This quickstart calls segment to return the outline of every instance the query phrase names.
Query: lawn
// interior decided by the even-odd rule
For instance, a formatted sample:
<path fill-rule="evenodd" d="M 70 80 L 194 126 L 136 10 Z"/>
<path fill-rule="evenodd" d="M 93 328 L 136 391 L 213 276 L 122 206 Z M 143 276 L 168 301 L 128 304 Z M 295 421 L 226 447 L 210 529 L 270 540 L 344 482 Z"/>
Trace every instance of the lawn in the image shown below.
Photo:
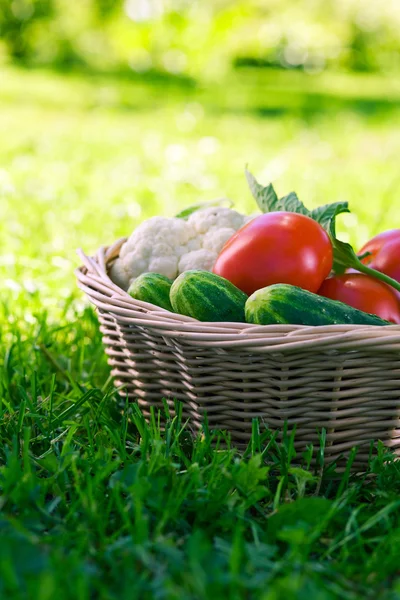
<path fill-rule="evenodd" d="M 118 407 L 102 347 L 95 313 L 76 288 L 73 271 L 79 263 L 75 250 L 81 246 L 88 254 L 130 232 L 142 220 L 154 214 L 172 215 L 189 204 L 228 195 L 240 211 L 255 210 L 243 173 L 246 163 L 264 184 L 271 180 L 282 195 L 294 189 L 307 206 L 348 199 L 353 214 L 340 218 L 339 233 L 358 247 L 375 232 L 399 225 L 400 87 L 396 81 L 378 77 L 243 71 L 211 86 L 169 79 L 128 80 L 102 76 L 65 75 L 4 69 L 0 78 L 0 278 L 2 282 L 0 308 L 0 490 L 0 597 L 9 599 L 82 600 L 251 598 L 266 600 L 364 598 L 400 599 L 400 468 L 380 445 L 367 474 L 335 478 L 332 469 L 310 470 L 304 457 L 294 457 L 291 437 L 276 445 L 267 431 L 242 457 L 233 449 L 216 451 L 211 445 L 212 432 L 193 441 L 178 416 L 161 435 L 155 422 L 148 426 L 135 407 Z M 291 466 L 303 461 L 303 469 Z"/>

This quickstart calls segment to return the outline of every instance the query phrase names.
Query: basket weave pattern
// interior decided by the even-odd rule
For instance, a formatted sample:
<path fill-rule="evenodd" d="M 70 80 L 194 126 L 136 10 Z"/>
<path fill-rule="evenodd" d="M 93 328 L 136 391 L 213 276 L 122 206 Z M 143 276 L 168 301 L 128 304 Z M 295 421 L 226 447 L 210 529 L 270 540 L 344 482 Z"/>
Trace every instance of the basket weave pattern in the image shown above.
<path fill-rule="evenodd" d="M 381 327 L 357 325 L 337 325 L 318 327 L 291 325 L 261 326 L 237 323 L 205 323 L 135 300 L 111 281 L 107 272 L 125 240 L 121 239 L 108 249 L 101 248 L 93 259 L 79 251 L 84 265 L 76 271 L 79 286 L 97 308 L 103 340 L 116 385 L 148 415 L 150 406 L 161 407 L 164 398 L 173 409 L 174 398 L 182 401 L 184 414 L 193 429 L 200 429 L 205 412 L 211 428 L 228 430 L 233 442 L 239 445 L 245 444 L 250 440 L 253 418 L 257 418 L 271 429 L 281 429 L 286 420 L 290 429 L 296 424 L 295 448 L 301 452 L 311 443 L 318 448 L 318 433 L 324 427 L 328 433 L 324 459 L 328 462 L 346 455 L 353 446 L 359 446 L 355 466 L 364 467 L 368 459 L 371 441 L 381 440 L 400 455 L 400 326 Z"/>

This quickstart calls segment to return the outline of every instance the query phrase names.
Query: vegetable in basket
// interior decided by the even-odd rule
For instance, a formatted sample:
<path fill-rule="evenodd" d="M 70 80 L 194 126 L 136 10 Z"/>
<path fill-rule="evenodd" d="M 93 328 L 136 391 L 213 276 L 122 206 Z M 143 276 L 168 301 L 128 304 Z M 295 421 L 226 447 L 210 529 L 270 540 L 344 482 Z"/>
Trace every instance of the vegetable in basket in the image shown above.
<path fill-rule="evenodd" d="M 318 292 L 319 295 L 335 300 L 343 302 L 348 305 L 364 312 L 374 314 L 385 320 L 393 323 L 400 324 L 400 305 L 397 299 L 395 290 L 386 284 L 369 276 L 359 273 L 348 273 L 346 274 L 330 277 L 324 281 Z"/>
<path fill-rule="evenodd" d="M 133 298 L 143 302 L 150 303 L 165 309 L 169 311 L 173 311 L 170 299 L 170 289 L 173 282 L 172 280 L 160 274 L 149 272 L 151 273 L 145 273 L 136 278 L 131 284 L 128 290 L 128 292 Z"/>
<path fill-rule="evenodd" d="M 332 245 L 328 234 L 319 223 L 308 216 L 286 211 L 277 211 L 258 216 L 235 233 L 224 246 L 213 268 L 213 272 L 229 280 L 246 293 L 251 294 L 258 289 L 277 283 L 288 283 L 313 292 L 317 291 L 332 269 L 333 259 Z"/>
<path fill-rule="evenodd" d="M 127 290 L 132 281 L 140 275 L 146 272 L 156 272 L 174 280 L 182 272 L 193 269 L 211 271 L 218 255 L 226 241 L 251 218 L 229 208 L 220 206 L 197 209 L 187 219 L 175 217 L 170 218 L 157 216 L 150 218 L 139 225 L 123 245 L 119 256 L 111 267 L 110 275 L 113 281 L 123 289 Z"/>
<path fill-rule="evenodd" d="M 171 287 L 170 294 L 171 303 L 175 312 L 203 321 L 220 322 L 245 322 L 245 304 L 248 296 L 227 280 L 212 273 L 198 270 L 190 270 L 178 276 Z"/>
<path fill-rule="evenodd" d="M 375 270 L 381 272 L 399 282 L 400 282 L 400 229 L 388 230 L 377 235 L 366 243 L 360 250 L 358 254 L 362 263 Z M 396 292 L 397 297 L 400 299 L 400 292 Z"/>
<path fill-rule="evenodd" d="M 275 284 L 255 291 L 248 299 L 245 306 L 246 322 L 260 325 L 279 324 L 294 324 L 310 326 L 318 326 L 340 324 L 350 324 L 373 325 L 381 326 L 390 324 L 389 322 L 381 319 L 375 315 L 369 314 L 348 306 L 342 302 L 329 299 L 292 285 L 286 284 Z"/>
<path fill-rule="evenodd" d="M 233 289 L 247 295 L 275 284 L 286 284 L 302 290 L 339 300 L 369 316 L 373 313 L 392 323 L 400 323 L 400 306 L 395 297 L 396 292 L 400 296 L 400 269 L 397 257 L 400 250 L 400 229 L 376 236 L 361 251 L 363 255 L 358 257 L 350 245 L 337 239 L 334 225 L 337 215 L 349 211 L 347 201 L 323 205 L 312 210 L 307 209 L 294 192 L 279 199 L 272 185 L 263 186 L 246 170 L 249 186 L 262 214 L 257 216 L 245 216 L 229 208 L 210 205 L 205 208 L 198 205 L 186 209 L 174 218 L 154 217 L 142 223 L 122 246 L 119 256 L 111 267 L 110 274 L 113 281 L 136 297 L 171 310 L 165 289 L 151 290 L 151 278 L 142 298 L 134 284 L 138 277 L 148 272 L 174 280 L 181 274 L 193 271 L 221 276 L 225 284 L 218 286 L 222 289 L 229 282 Z M 208 287 L 208 278 L 192 278 L 180 304 L 170 296 L 171 306 L 176 312 L 188 315 L 203 321 L 243 320 L 243 316 L 225 317 L 222 296 L 216 296 L 212 285 Z M 360 287 L 357 294 L 346 285 L 338 287 L 337 282 L 344 282 L 339 277 L 349 269 L 358 272 Z M 376 295 L 360 284 L 369 281 Z M 195 286 L 199 286 L 199 303 L 195 302 Z M 355 313 L 348 313 L 342 320 L 336 322 L 346 323 L 349 314 L 361 318 Z M 312 314 L 315 309 L 314 298 L 310 303 Z M 287 318 L 288 310 L 284 308 L 283 320 Z M 230 303 L 232 297 L 229 291 L 227 296 Z"/>
<path fill-rule="evenodd" d="M 343 213 L 349 212 L 348 202 L 338 202 L 322 205 L 310 211 L 298 198 L 294 191 L 280 199 L 277 195 L 272 184 L 265 186 L 260 185 L 251 173 L 246 170 L 246 175 L 250 189 L 261 211 L 265 213 L 283 210 L 309 216 L 316 221 L 328 232 L 333 248 L 333 272 L 338 275 L 349 269 L 358 271 L 375 278 L 388 284 L 400 293 L 400 280 L 393 267 L 389 268 L 387 262 L 385 268 L 389 273 L 385 273 L 382 262 L 379 266 L 373 262 L 369 265 L 365 264 L 367 260 L 360 260 L 349 243 L 343 242 L 336 237 L 336 217 Z M 395 238 L 398 245 L 396 249 L 400 250 L 400 243 L 395 233 L 386 232 L 382 237 L 386 242 L 378 245 L 382 253 L 384 246 Z M 392 251 L 391 265 L 397 264 L 396 253 Z M 367 251 L 367 245 L 361 249 L 360 254 Z M 377 243 L 377 237 L 370 241 Z"/>

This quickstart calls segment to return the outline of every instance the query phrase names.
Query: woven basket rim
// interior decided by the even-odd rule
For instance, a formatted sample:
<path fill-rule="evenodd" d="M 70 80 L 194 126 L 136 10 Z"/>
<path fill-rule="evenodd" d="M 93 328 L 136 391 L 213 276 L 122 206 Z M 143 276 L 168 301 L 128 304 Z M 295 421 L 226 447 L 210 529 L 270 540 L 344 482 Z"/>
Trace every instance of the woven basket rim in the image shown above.
<path fill-rule="evenodd" d="M 195 344 L 201 341 L 202 346 L 208 345 L 224 347 L 235 346 L 252 347 L 256 352 L 273 346 L 277 352 L 284 343 L 285 349 L 297 349 L 302 346 L 317 344 L 319 348 L 329 348 L 333 341 L 335 348 L 352 349 L 354 343 L 359 350 L 363 344 L 367 346 L 373 344 L 378 349 L 391 351 L 400 349 L 400 325 L 377 326 L 373 325 L 338 325 L 316 326 L 290 325 L 260 325 L 244 323 L 222 322 L 204 322 L 168 311 L 152 304 L 133 299 L 128 293 L 113 282 L 108 273 L 108 269 L 119 255 L 119 251 L 127 238 L 119 238 L 112 246 L 101 246 L 93 257 L 87 256 L 81 248 L 76 251 L 83 263 L 75 271 L 79 288 L 86 293 L 90 300 L 99 310 L 117 316 L 120 323 L 148 326 L 153 329 L 161 330 L 163 335 L 184 338 L 185 342 Z"/>

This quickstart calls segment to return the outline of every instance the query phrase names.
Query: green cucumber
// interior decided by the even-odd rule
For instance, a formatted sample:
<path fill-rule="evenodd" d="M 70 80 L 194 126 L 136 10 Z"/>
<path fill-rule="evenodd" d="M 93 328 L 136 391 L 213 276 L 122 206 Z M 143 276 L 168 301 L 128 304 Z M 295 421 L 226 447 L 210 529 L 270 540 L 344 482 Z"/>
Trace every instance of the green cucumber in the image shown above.
<path fill-rule="evenodd" d="M 369 314 L 354 308 L 344 303 L 326 298 L 289 284 L 274 284 L 256 291 L 248 298 L 245 308 L 246 322 L 262 325 L 275 324 L 295 324 L 311 326 L 317 326 L 339 324 L 357 324 L 382 326 L 391 324 L 375 315 Z"/>
<path fill-rule="evenodd" d="M 173 311 L 169 296 L 172 283 L 172 280 L 163 275 L 157 273 L 150 272 L 142 274 L 133 280 L 127 292 L 134 298 L 141 301 L 150 303 L 170 311 Z"/>
<path fill-rule="evenodd" d="M 179 275 L 172 285 L 170 292 L 170 298 L 173 310 L 177 313 L 192 317 L 200 321 L 211 322 L 245 322 L 244 308 L 248 296 L 226 279 L 210 272 L 198 270 L 189 270 Z"/>

